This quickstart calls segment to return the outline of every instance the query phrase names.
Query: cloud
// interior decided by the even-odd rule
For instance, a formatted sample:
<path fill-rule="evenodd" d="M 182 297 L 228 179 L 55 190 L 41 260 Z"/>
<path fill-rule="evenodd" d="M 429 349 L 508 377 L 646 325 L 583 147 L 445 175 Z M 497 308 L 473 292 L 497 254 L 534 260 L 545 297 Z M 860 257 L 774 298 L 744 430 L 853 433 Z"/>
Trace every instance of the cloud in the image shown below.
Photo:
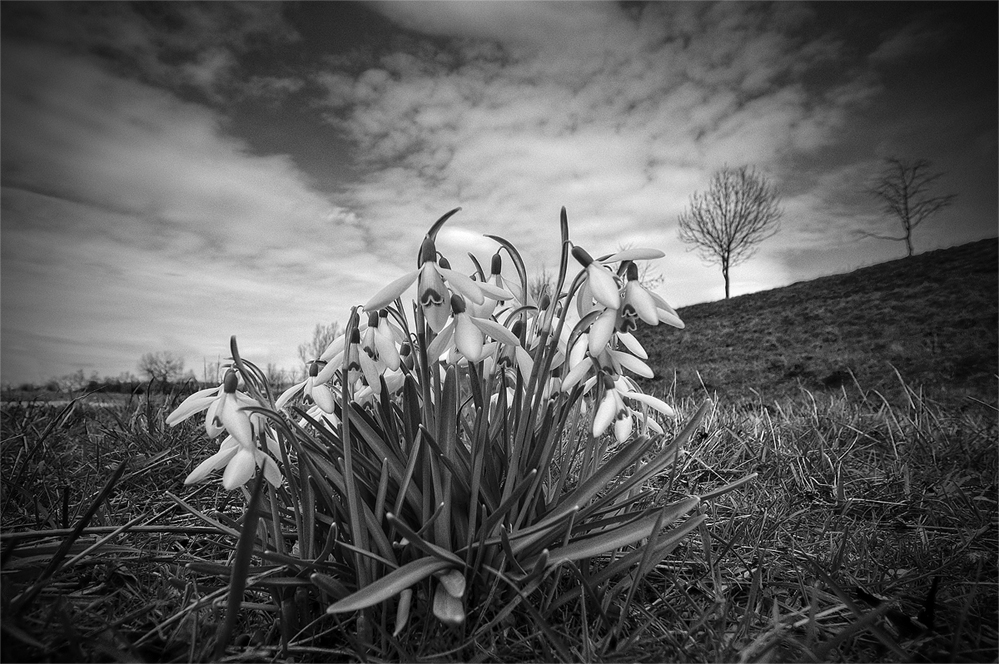
<path fill-rule="evenodd" d="M 115 354 L 165 349 L 184 352 L 189 358 L 225 351 L 229 334 L 238 334 L 267 361 L 295 367 L 295 348 L 316 322 L 345 318 L 348 307 L 377 289 L 371 261 L 364 261 L 365 234 L 352 214 L 313 189 L 287 156 L 254 156 L 243 142 L 226 135 L 221 118 L 206 107 L 182 101 L 168 92 L 112 75 L 89 59 L 63 56 L 48 48 L 4 44 L 3 275 L 3 363 L 8 376 L 25 372 L 35 380 L 90 366 L 100 349 L 87 356 L 84 349 L 116 348 Z M 49 339 L 64 340 L 60 356 L 42 353 Z M 118 359 L 117 370 L 134 369 Z"/>
<path fill-rule="evenodd" d="M 776 174 L 787 154 L 815 153 L 836 139 L 850 107 L 864 103 L 868 82 L 856 77 L 838 81 L 854 94 L 841 99 L 822 96 L 807 79 L 813 68 L 824 67 L 837 56 L 836 41 L 817 30 L 802 31 L 813 19 L 807 8 L 785 5 L 654 3 L 629 11 L 606 3 L 388 3 L 376 6 L 385 16 L 408 29 L 453 38 L 435 51 L 426 46 L 377 58 L 361 70 L 325 69 L 312 79 L 325 89 L 329 121 L 358 145 L 366 175 L 347 190 L 346 200 L 371 228 L 374 246 L 386 260 L 412 251 L 426 227 L 442 212 L 460 204 L 466 209 L 449 224 L 507 236 L 539 263 L 553 266 L 557 258 L 557 213 L 566 205 L 576 242 L 612 251 L 623 237 L 637 244 L 657 243 L 675 254 L 675 219 L 693 191 L 706 185 L 712 171 L 725 164 L 751 163 Z"/>
<path fill-rule="evenodd" d="M 291 43 L 300 38 L 297 32 L 285 21 L 278 3 L 32 3 L 19 5 L 4 14 L 5 31 L 24 39 L 39 39 L 72 51 L 88 53 L 101 58 L 119 74 L 175 89 L 194 88 L 211 100 L 221 100 L 224 94 L 241 87 L 239 58 L 264 44 Z"/>
<path fill-rule="evenodd" d="M 927 55 L 941 48 L 946 42 L 951 32 L 951 26 L 931 25 L 927 24 L 920 20 L 914 20 L 886 34 L 884 38 L 873 52 L 869 54 L 868 58 L 872 63 L 881 65 L 895 63 L 915 54 Z"/>

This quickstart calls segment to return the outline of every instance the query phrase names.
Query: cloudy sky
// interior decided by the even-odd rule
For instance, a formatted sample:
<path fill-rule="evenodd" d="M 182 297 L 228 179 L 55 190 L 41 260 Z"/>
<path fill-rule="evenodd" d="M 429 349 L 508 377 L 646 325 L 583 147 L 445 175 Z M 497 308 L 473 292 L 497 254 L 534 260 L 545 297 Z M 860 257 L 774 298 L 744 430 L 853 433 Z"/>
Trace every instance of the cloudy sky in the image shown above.
<path fill-rule="evenodd" d="M 993 3 L 728 3 L 416 2 L 376 3 L 2 3 L 2 298 L 0 379 L 9 385 L 83 370 L 109 376 L 133 370 L 145 351 L 173 351 L 200 375 L 203 360 L 226 356 L 232 333 L 249 360 L 297 369 L 297 349 L 318 322 L 340 321 L 390 279 L 414 268 L 420 238 L 442 212 L 462 206 L 440 235 L 439 249 L 459 268 L 470 271 L 469 250 L 485 262 L 497 246 L 482 234 L 500 234 L 515 243 L 536 272 L 557 266 L 559 208 L 567 207 L 572 239 L 596 255 L 631 245 L 662 248 L 660 292 L 677 307 L 723 297 L 722 275 L 677 240 L 676 217 L 719 167 L 750 164 L 784 192 L 783 230 L 731 274 L 733 296 L 904 256 L 904 244 L 857 238 L 857 229 L 889 231 L 864 189 L 887 156 L 931 159 L 940 193 L 957 193 L 956 203 L 916 230 L 917 252 L 997 235 L 997 5 Z"/>

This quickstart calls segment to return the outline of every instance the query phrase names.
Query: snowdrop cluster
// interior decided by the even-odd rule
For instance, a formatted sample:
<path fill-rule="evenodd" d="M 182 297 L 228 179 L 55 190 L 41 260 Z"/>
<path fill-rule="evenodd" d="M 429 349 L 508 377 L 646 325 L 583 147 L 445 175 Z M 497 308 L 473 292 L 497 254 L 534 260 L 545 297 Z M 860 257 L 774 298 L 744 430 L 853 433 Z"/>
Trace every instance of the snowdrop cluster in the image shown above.
<path fill-rule="evenodd" d="M 271 402 L 238 388 L 245 383 L 235 366 L 228 369 L 221 385 L 191 394 L 166 420 L 172 426 L 204 410 L 208 437 L 223 437 L 218 451 L 199 465 L 186 479 L 187 483 L 199 482 L 223 467 L 222 486 L 235 490 L 251 479 L 258 467 L 272 486 L 281 485 L 282 475 L 275 458 L 282 459 L 271 421 L 260 413 L 269 410 L 306 424 L 337 428 L 342 398 L 375 407 L 386 390 L 390 399 L 399 394 L 418 357 L 442 374 L 448 365 L 472 368 L 483 384 L 495 387 L 488 400 L 492 407 L 513 397 L 510 381 L 538 381 L 549 400 L 581 388 L 590 421 L 589 431 L 595 439 L 608 434 L 621 444 L 640 430 L 664 432 L 651 411 L 674 418 L 674 410 L 662 400 L 642 392 L 632 376 L 653 378 L 646 351 L 633 333 L 640 324 L 684 327 L 675 310 L 657 293 L 645 289 L 639 278 L 638 262 L 663 258 L 663 252 L 653 249 L 626 249 L 595 260 L 585 248 L 572 244 L 566 248 L 582 269 L 565 289 L 566 260 L 555 293 L 530 294 L 526 270 L 515 248 L 500 237 L 487 274 L 477 262 L 474 274 L 460 273 L 436 250 L 436 233 L 456 209 L 438 220 L 419 248 L 416 268 L 391 282 L 355 311 L 346 331 L 307 366 L 305 379 L 291 386 Z M 540 350 L 555 333 L 559 351 L 547 361 L 543 376 L 536 366 Z M 416 284 L 411 319 L 401 297 Z M 517 275 L 503 274 L 503 251 L 514 261 Z M 574 310 L 575 325 L 567 324 Z M 489 380 L 503 374 L 508 380 Z"/>

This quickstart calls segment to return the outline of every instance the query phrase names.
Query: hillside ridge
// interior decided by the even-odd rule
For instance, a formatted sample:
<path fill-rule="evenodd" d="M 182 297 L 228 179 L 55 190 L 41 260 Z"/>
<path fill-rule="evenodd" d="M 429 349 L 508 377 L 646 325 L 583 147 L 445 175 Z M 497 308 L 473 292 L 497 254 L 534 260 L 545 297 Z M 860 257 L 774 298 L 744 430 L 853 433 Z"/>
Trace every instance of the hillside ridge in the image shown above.
<path fill-rule="evenodd" d="M 874 391 L 893 401 L 905 397 L 896 370 L 910 388 L 922 389 L 930 396 L 947 401 L 974 399 L 995 405 L 999 354 L 997 331 L 999 291 L 999 239 L 991 238 L 766 290 L 677 309 L 686 326 L 683 331 L 663 326 L 639 329 L 638 336 L 647 349 L 656 378 L 645 384 L 680 397 L 708 394 L 727 401 L 769 401 L 808 392 L 848 391 L 870 396 Z"/>

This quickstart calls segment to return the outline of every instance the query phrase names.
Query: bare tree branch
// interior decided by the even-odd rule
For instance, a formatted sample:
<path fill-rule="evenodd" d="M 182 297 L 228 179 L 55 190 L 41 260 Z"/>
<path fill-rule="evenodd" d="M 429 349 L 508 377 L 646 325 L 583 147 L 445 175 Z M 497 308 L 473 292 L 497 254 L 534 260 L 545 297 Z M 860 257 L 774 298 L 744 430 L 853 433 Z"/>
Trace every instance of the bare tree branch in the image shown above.
<path fill-rule="evenodd" d="M 931 173 L 929 160 L 919 159 L 911 162 L 892 157 L 888 157 L 875 183 L 866 192 L 879 201 L 881 211 L 888 216 L 898 220 L 902 227 L 901 237 L 880 234 L 864 230 L 856 231 L 860 236 L 896 241 L 906 242 L 908 256 L 913 256 L 912 231 L 930 216 L 951 204 L 956 197 L 956 193 L 931 197 L 930 192 L 934 183 L 944 173 Z"/>
<path fill-rule="evenodd" d="M 783 213 L 780 204 L 781 197 L 777 189 L 762 176 L 746 165 L 735 169 L 726 167 L 714 174 L 707 192 L 698 192 L 691 196 L 689 209 L 679 216 L 679 237 L 683 242 L 692 246 L 706 262 L 720 264 L 725 282 L 725 298 L 729 297 L 729 275 L 731 267 L 745 261 L 756 252 L 760 243 L 777 233 L 779 219 Z"/>
<path fill-rule="evenodd" d="M 184 374 L 184 359 L 169 352 L 151 352 L 143 355 L 140 359 L 138 366 L 139 372 L 153 381 L 160 381 L 165 386 L 177 380 Z"/>
<path fill-rule="evenodd" d="M 302 362 L 303 371 L 305 371 L 304 367 L 320 356 L 337 337 L 341 335 L 343 331 L 338 322 L 334 322 L 327 325 L 317 323 L 314 329 L 312 338 L 309 342 L 303 343 L 298 346 L 298 355 Z"/>

